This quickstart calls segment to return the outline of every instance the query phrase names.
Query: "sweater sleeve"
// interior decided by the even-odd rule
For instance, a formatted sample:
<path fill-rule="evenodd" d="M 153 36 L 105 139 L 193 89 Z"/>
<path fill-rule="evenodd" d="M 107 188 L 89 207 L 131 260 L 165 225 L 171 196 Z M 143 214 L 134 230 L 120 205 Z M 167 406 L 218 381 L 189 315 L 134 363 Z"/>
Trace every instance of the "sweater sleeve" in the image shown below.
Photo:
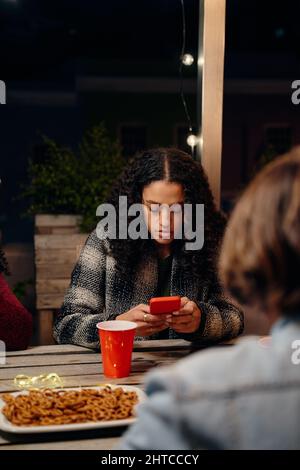
<path fill-rule="evenodd" d="M 216 280 L 214 283 L 206 284 L 202 291 L 202 295 L 195 301 L 201 311 L 201 320 L 199 328 L 196 332 L 187 334 L 181 334 L 181 337 L 187 340 L 203 344 L 228 340 L 236 337 L 242 333 L 244 328 L 244 317 L 243 312 L 226 297 L 219 283 Z"/>
<path fill-rule="evenodd" d="M 63 304 L 55 319 L 53 334 L 55 339 L 58 343 L 65 344 L 71 343 L 90 348 L 99 348 L 99 343 L 96 325 L 98 322 L 110 319 L 105 316 L 105 290 L 106 262 L 105 241 L 99 238 L 94 230 L 89 236 L 82 250 L 78 261 L 72 273 L 70 285 L 66 293 Z"/>
<path fill-rule="evenodd" d="M 20 350 L 25 349 L 28 347 L 32 334 L 32 316 L 20 302 L 13 293 L 2 275 L 0 273 L 0 340 L 4 342 L 7 350 Z"/>

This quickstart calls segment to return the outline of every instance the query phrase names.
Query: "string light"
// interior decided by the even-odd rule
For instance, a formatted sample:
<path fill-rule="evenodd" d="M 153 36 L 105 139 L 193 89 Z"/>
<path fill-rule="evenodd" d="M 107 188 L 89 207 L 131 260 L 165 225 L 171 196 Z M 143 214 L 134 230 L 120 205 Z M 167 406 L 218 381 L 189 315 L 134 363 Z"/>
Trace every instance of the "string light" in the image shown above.
<path fill-rule="evenodd" d="M 187 143 L 193 150 L 196 145 L 200 145 L 202 148 L 203 140 L 202 136 L 198 136 L 194 134 L 189 134 L 187 138 Z"/>
<path fill-rule="evenodd" d="M 199 136 L 198 138 L 197 136 L 193 134 L 189 134 L 189 136 L 187 138 L 187 144 L 191 147 L 193 148 L 194 147 L 198 144 L 199 140 Z"/>
<path fill-rule="evenodd" d="M 184 0 L 181 0 L 182 14 L 182 43 L 181 58 L 179 67 L 180 85 L 180 94 L 185 113 L 188 123 L 189 129 L 189 133 L 192 133 L 192 124 L 185 97 L 183 89 L 183 58 L 186 54 L 185 55 L 186 33 L 186 28 L 185 13 Z"/>
<path fill-rule="evenodd" d="M 182 56 L 182 63 L 186 66 L 190 66 L 192 65 L 194 61 L 194 57 L 191 54 L 187 53 Z"/>
<path fill-rule="evenodd" d="M 194 58 L 192 54 L 186 53 L 185 49 L 186 45 L 186 24 L 185 13 L 184 0 L 181 0 L 182 18 L 182 47 L 181 51 L 179 68 L 180 84 L 180 94 L 184 110 L 188 124 L 188 132 L 187 143 L 191 148 L 191 155 L 195 158 L 194 152 L 197 145 L 201 145 L 201 138 L 194 134 L 193 131 L 192 123 L 187 104 L 184 93 L 183 86 L 183 66 L 191 66 L 194 62 Z"/>

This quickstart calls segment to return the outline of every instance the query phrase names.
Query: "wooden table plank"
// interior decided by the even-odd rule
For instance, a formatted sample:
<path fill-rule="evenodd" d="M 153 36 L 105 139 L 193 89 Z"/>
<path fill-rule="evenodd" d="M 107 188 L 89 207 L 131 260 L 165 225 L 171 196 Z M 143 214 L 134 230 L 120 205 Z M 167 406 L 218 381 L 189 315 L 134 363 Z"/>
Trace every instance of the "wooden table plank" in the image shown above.
<path fill-rule="evenodd" d="M 55 354 L 24 356 L 13 357 L 11 356 L 6 358 L 6 364 L 1 366 L 1 371 L 11 368 L 22 367 L 32 367 L 40 365 L 44 365 L 73 364 L 82 364 L 91 363 L 102 362 L 100 353 L 95 353 L 91 352 L 88 354 Z"/>
<path fill-rule="evenodd" d="M 73 345 L 48 345 L 44 346 L 32 346 L 25 350 L 17 351 L 10 351 L 6 352 L 7 357 L 30 356 L 37 355 L 60 354 L 80 353 L 84 353 L 89 354 L 92 350 L 84 347 Z"/>
<path fill-rule="evenodd" d="M 90 354 L 91 352 L 95 352 L 95 350 L 90 349 L 79 346 L 66 344 L 67 345 L 62 344 L 58 345 L 38 346 L 31 347 L 26 350 L 18 351 L 11 351 L 6 353 L 7 357 L 27 356 L 40 355 L 56 354 L 60 354 L 64 355 L 72 353 L 85 354 Z M 180 339 L 173 340 L 161 340 L 139 341 L 134 342 L 134 350 L 137 351 L 162 350 L 172 350 L 181 349 L 185 350 L 191 346 L 190 342 Z"/>
<path fill-rule="evenodd" d="M 54 433 L 54 432 L 49 433 L 27 434 L 20 435 L 2 432 L 0 435 L 0 450 L 21 450 L 23 446 L 28 450 L 37 448 L 42 449 L 55 448 L 55 446 L 60 449 L 80 449 L 91 448 L 93 440 L 95 443 L 95 449 L 104 449 L 113 447 L 118 441 L 123 433 L 126 431 L 127 427 L 121 426 L 123 427 L 106 428 L 80 431 L 74 431 Z"/>
<path fill-rule="evenodd" d="M 57 373 L 60 377 L 73 376 L 80 376 L 88 374 L 103 374 L 103 369 L 102 362 L 99 360 L 91 363 L 69 364 L 67 363 L 51 365 L 42 365 L 14 367 L 3 369 L 1 371 L 1 380 L 14 379 L 15 376 L 24 374 L 34 376 L 47 373 Z M 173 360 L 184 356 L 164 356 L 160 354 L 153 357 L 153 353 L 148 356 L 140 356 L 132 360 L 132 372 L 143 372 L 152 367 L 163 364 L 167 365 L 176 362 Z"/>
<path fill-rule="evenodd" d="M 118 442 L 121 439 L 117 437 L 115 438 L 86 439 L 84 440 L 62 441 L 47 442 L 41 443 L 16 443 L 4 444 L 2 445 L 0 440 L 0 451 L 8 450 L 6 451 L 13 450 L 15 451 L 20 450 L 93 450 L 97 451 L 102 450 L 110 450 L 116 447 Z"/>
<path fill-rule="evenodd" d="M 10 444 L 11 443 L 10 440 L 4 437 L 2 437 L 4 436 L 0 434 L 0 446 L 7 444 Z"/>
<path fill-rule="evenodd" d="M 20 368 L 20 367 L 29 368 L 27 367 L 34 368 L 38 366 L 72 365 L 77 364 L 97 364 L 102 363 L 102 357 L 100 353 L 92 353 L 83 355 L 81 354 L 58 355 L 36 356 L 21 356 L 16 359 L 15 357 L 8 357 L 5 365 L 1 366 L 0 380 L 3 374 L 5 379 L 5 373 L 7 369 Z M 166 358 L 171 358 L 175 360 L 185 356 L 188 351 L 153 351 L 155 350 L 147 352 L 133 352 L 132 357 L 133 362 L 137 362 L 143 360 L 147 360 L 151 361 L 162 360 Z M 27 371 L 23 372 L 27 374 Z"/>

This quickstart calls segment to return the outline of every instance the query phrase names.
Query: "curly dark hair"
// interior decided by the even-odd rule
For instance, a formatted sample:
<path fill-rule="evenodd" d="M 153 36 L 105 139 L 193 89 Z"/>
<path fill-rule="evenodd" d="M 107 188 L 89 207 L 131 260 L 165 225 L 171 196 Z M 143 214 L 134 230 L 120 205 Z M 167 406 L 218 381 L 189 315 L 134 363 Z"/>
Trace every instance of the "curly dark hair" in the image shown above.
<path fill-rule="evenodd" d="M 3 251 L 0 246 L 0 273 L 3 273 L 7 275 L 9 274 L 8 265 L 8 264 Z"/>
<path fill-rule="evenodd" d="M 225 227 L 225 218 L 216 208 L 206 175 L 200 163 L 193 160 L 191 156 L 184 152 L 175 148 L 157 148 L 144 151 L 132 159 L 112 188 L 111 193 L 107 201 L 115 207 L 118 220 L 119 196 L 127 196 L 128 206 L 135 203 L 142 203 L 142 194 L 144 187 L 155 181 L 163 180 L 177 183 L 182 185 L 184 192 L 184 202 L 191 204 L 193 208 L 197 204 L 204 204 L 204 247 L 199 250 L 185 250 L 185 240 L 174 239 L 171 246 L 173 252 L 179 255 L 180 264 L 185 276 L 189 276 L 199 278 L 203 276 L 207 279 L 216 280 L 216 265 L 218 252 Z M 114 257 L 118 269 L 127 276 L 135 269 L 142 255 L 156 250 L 156 246 L 151 238 L 133 240 L 129 239 L 115 239 L 109 240 L 110 254 Z"/>

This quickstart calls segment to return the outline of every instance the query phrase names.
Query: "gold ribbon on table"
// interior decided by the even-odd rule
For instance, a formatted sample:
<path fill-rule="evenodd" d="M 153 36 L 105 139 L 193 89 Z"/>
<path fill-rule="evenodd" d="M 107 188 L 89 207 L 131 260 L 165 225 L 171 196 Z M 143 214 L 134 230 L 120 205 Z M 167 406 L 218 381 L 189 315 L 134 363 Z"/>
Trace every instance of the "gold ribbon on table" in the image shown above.
<path fill-rule="evenodd" d="M 46 374 L 41 374 L 37 376 L 17 375 L 14 379 L 14 385 L 18 388 L 22 389 L 43 388 L 52 388 L 63 387 L 63 380 L 58 374 L 54 373 L 50 373 Z"/>

